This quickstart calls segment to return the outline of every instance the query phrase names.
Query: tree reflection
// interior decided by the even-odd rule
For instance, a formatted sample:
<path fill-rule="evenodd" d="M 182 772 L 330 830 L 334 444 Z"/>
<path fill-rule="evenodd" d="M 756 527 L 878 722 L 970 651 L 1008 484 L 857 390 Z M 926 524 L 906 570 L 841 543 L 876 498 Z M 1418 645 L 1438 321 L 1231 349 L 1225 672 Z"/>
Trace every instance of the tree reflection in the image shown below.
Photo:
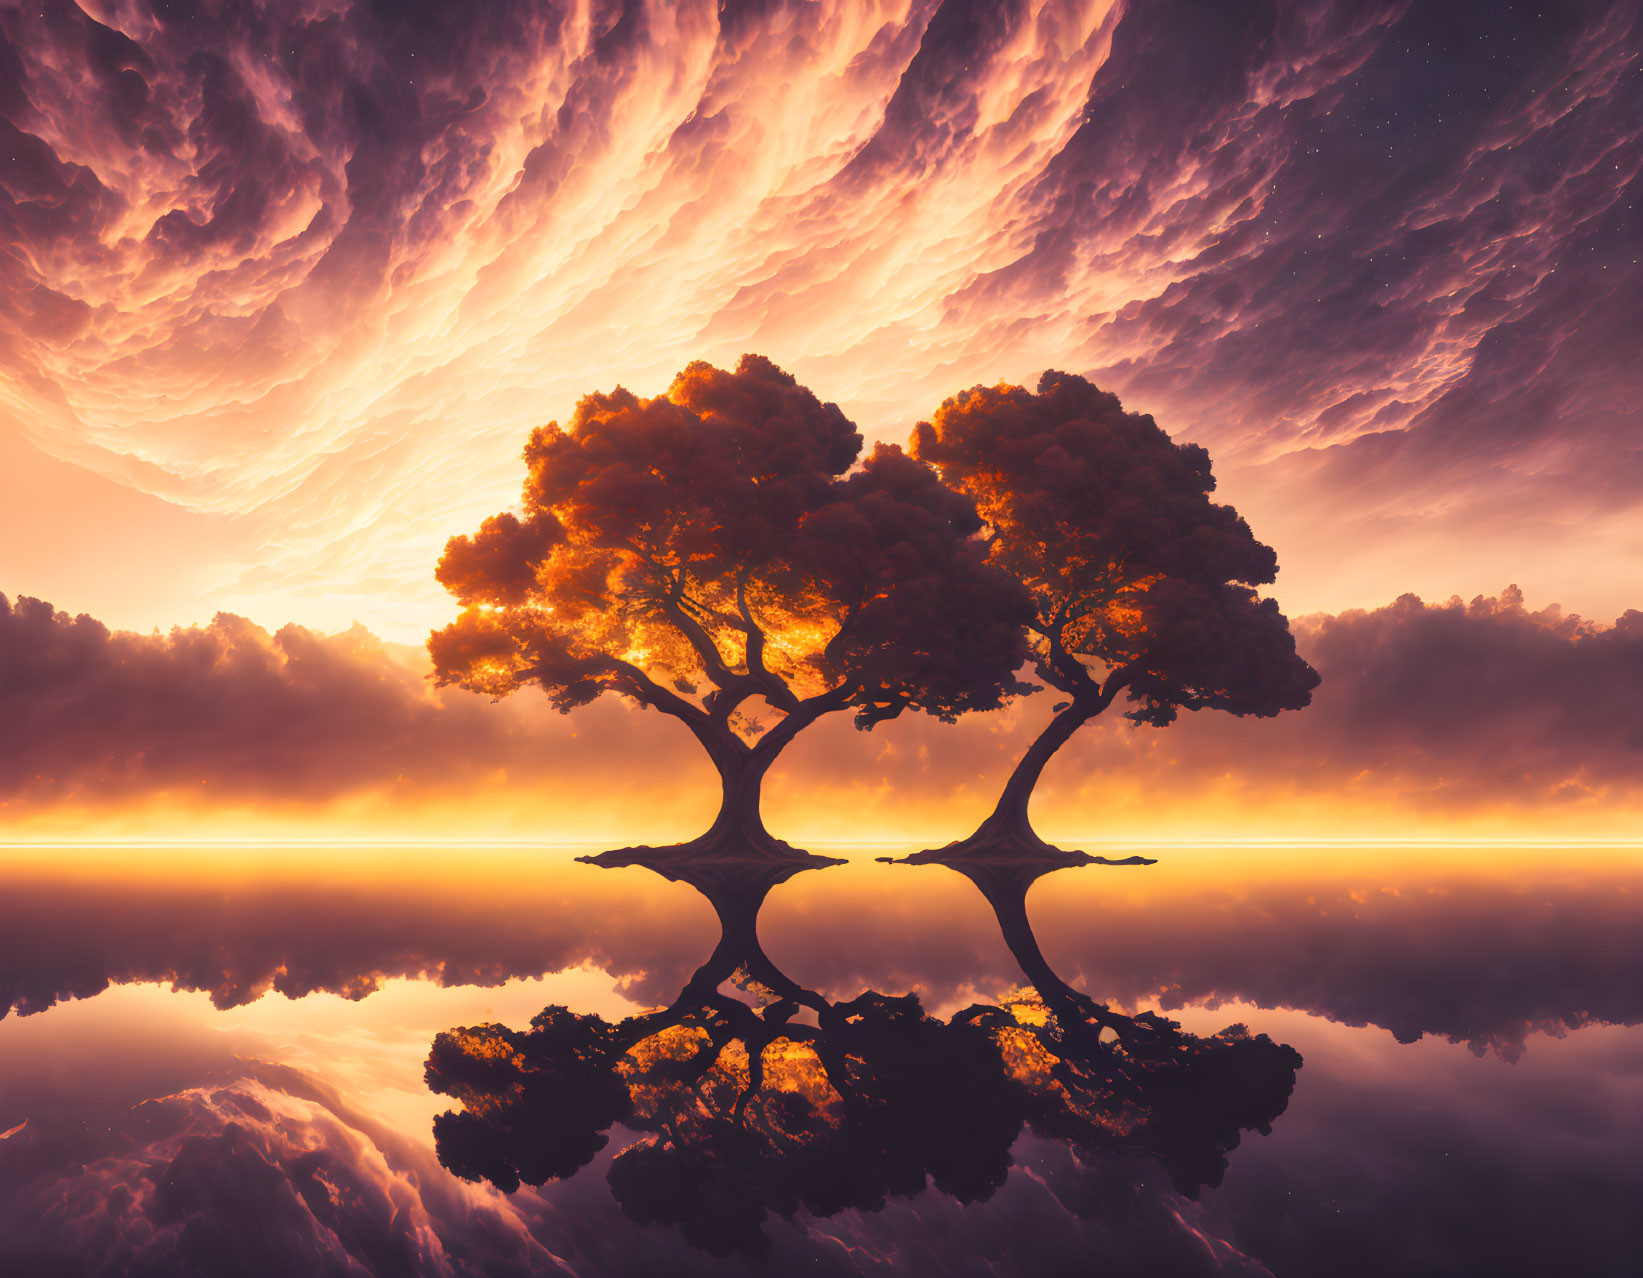
<path fill-rule="evenodd" d="M 725 863 L 704 867 L 670 863 L 652 868 L 697 887 L 713 904 L 723 927 L 719 944 L 669 1007 L 614 1023 L 557 1006 L 546 1008 L 524 1032 L 491 1024 L 438 1035 L 425 1068 L 428 1086 L 462 1104 L 434 1120 L 438 1157 L 456 1175 L 509 1191 L 569 1176 L 595 1159 L 617 1127 L 640 1136 L 612 1160 L 607 1179 L 623 1212 L 634 1221 L 675 1226 L 689 1243 L 717 1255 L 767 1253 L 766 1216 L 831 1215 L 847 1208 L 872 1211 L 931 1186 L 963 1203 L 986 1199 L 1004 1183 L 1022 1130 L 1069 1144 L 1084 1163 L 1125 1153 L 1155 1156 L 1183 1194 L 1217 1183 L 1243 1130 L 1267 1130 L 1286 1105 L 1301 1058 L 1293 1050 L 1235 1027 L 1203 1039 L 1154 1014 L 1119 1015 L 1064 984 L 1045 963 L 1026 917 L 1025 891 L 1042 870 L 980 866 L 970 875 L 987 897 L 1030 983 L 993 1004 L 975 1004 L 943 1019 L 927 1014 L 916 995 L 889 996 L 873 991 L 835 1002 L 799 985 L 767 958 L 756 932 L 757 914 L 769 890 L 803 867 Z"/>
<path fill-rule="evenodd" d="M 1029 979 L 1046 1024 L 1032 1029 L 1031 1040 L 1050 1058 L 1048 1087 L 1028 1087 L 1039 1103 L 1029 1108 L 1028 1121 L 1039 1134 L 1063 1138 L 1082 1150 L 1140 1148 L 1157 1156 L 1179 1191 L 1190 1196 L 1205 1186 L 1218 1186 L 1227 1165 L 1226 1153 L 1238 1145 L 1242 1130 L 1267 1131 L 1286 1106 L 1302 1059 L 1297 1051 L 1236 1024 L 1207 1039 L 1183 1032 L 1177 1023 L 1146 1010 L 1130 1016 L 1113 1011 L 1065 983 L 1045 960 L 1026 912 L 1026 896 L 1034 881 L 1065 866 L 990 858 L 951 863 L 950 867 L 972 881 L 990 904 L 1006 944 Z"/>

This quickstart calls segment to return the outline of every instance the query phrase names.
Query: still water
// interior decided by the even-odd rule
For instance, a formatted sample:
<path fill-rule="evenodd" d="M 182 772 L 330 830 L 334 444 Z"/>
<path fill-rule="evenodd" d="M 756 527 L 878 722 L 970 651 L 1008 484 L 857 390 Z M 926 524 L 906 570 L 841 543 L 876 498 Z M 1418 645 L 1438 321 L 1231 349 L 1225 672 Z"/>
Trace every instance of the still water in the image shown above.
<path fill-rule="evenodd" d="M 722 873 L 675 881 L 644 868 L 604 869 L 575 862 L 579 848 L 34 848 L 0 854 L 0 1271 L 8 1274 L 926 1274 L 1637 1274 L 1643 1265 L 1643 858 L 1629 848 L 1157 848 L 1153 867 L 1086 867 L 990 881 L 875 859 L 907 849 L 831 849 L 848 863 L 786 877 Z"/>

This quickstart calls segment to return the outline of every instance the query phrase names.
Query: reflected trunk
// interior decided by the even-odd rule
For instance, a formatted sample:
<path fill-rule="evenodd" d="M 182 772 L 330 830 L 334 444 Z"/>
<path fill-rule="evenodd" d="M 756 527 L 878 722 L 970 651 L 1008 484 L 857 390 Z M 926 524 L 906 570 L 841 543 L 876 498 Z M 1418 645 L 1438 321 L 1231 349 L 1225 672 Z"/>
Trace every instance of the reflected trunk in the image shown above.
<path fill-rule="evenodd" d="M 668 1009 L 634 1021 L 635 1029 L 647 1035 L 661 1025 L 677 1023 L 684 1012 L 713 1002 L 719 987 L 740 969 L 783 998 L 825 1015 L 831 1006 L 819 994 L 798 985 L 769 959 L 758 936 L 758 915 L 770 890 L 799 873 L 837 863 L 820 858 L 799 860 L 681 857 L 672 849 L 634 849 L 626 864 L 643 867 L 672 881 L 684 882 L 699 892 L 713 905 L 722 933 L 711 955 L 695 972 Z M 592 858 L 584 858 L 606 866 L 612 863 Z"/>

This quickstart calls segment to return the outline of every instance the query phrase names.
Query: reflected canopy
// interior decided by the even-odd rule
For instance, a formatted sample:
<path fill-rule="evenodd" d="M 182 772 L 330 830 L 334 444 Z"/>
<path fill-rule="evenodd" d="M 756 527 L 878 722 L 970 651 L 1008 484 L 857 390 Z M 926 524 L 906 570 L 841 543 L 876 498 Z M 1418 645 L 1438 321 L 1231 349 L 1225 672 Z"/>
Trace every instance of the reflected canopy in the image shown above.
<path fill-rule="evenodd" d="M 608 1181 L 625 1216 L 677 1227 L 688 1242 L 713 1254 L 765 1254 L 770 1249 L 766 1218 L 882 1209 L 890 1198 L 915 1196 L 929 1185 L 963 1203 L 986 1199 L 1006 1181 L 1022 1131 L 1067 1144 L 1082 1163 L 1150 1155 L 1185 1195 L 1218 1183 L 1243 1130 L 1267 1131 L 1286 1106 L 1301 1060 L 1294 1050 L 1235 1025 L 1211 1037 L 1195 1037 L 1157 1014 L 1120 1015 L 1065 984 L 1042 958 L 1025 912 L 1025 892 L 1043 868 L 976 877 L 1030 983 L 991 1004 L 975 1003 L 944 1019 L 928 1014 L 915 993 L 830 1000 L 794 980 L 769 960 L 757 933 L 758 912 L 770 890 L 802 867 L 725 863 L 691 867 L 668 859 L 654 869 L 689 883 L 711 901 L 722 926 L 719 944 L 667 1007 L 614 1023 L 561 1006 L 546 1007 L 524 1031 L 490 1023 L 438 1035 L 425 1067 L 428 1086 L 462 1105 L 434 1120 L 438 1159 L 457 1175 L 510 1191 L 571 1176 L 595 1159 L 618 1127 L 639 1136 L 610 1163 Z"/>

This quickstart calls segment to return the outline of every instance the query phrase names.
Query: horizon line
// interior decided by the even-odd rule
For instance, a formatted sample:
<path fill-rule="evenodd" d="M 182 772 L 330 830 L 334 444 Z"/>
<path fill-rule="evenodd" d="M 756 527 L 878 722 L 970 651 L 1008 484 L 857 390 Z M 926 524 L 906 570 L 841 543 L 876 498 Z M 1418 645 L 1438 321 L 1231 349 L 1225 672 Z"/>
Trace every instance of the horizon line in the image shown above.
<path fill-rule="evenodd" d="M 169 839 L 165 838 L 95 839 L 0 839 L 0 851 L 15 848 L 81 848 L 158 847 L 187 848 L 234 847 L 259 848 L 314 847 L 405 848 L 512 848 L 541 850 L 641 846 L 606 840 L 415 839 L 311 838 Z M 1384 838 L 1283 837 L 1279 838 L 1107 840 L 1072 837 L 1061 841 L 1102 847 L 1195 848 L 1419 847 L 1542 848 L 1631 847 L 1643 850 L 1643 838 L 1514 839 L 1510 838 L 1389 836 Z M 885 848 L 917 845 L 920 840 L 829 840 L 805 840 L 805 848 Z"/>

